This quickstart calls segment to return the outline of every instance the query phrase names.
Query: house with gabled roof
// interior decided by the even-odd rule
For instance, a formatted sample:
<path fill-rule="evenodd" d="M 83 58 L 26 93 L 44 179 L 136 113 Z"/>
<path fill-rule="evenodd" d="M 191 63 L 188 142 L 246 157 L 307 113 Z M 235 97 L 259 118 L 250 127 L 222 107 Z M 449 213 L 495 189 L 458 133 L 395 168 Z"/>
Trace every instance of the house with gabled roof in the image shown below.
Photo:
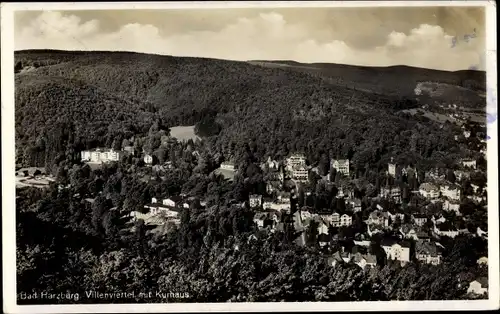
<path fill-rule="evenodd" d="M 472 294 L 481 295 L 486 294 L 488 291 L 488 278 L 486 277 L 480 277 L 470 283 L 467 292 Z"/>
<path fill-rule="evenodd" d="M 336 265 L 343 264 L 344 262 L 343 257 L 342 259 L 341 253 L 340 251 L 336 251 L 332 256 L 328 257 L 327 261 L 330 266 L 335 267 Z"/>
<path fill-rule="evenodd" d="M 309 177 L 308 169 L 306 167 L 301 165 L 296 165 L 298 166 L 293 166 L 291 170 L 291 179 L 297 182 L 307 182 Z"/>
<path fill-rule="evenodd" d="M 440 236 L 447 236 L 453 238 L 454 238 L 460 234 L 460 231 L 455 227 L 449 224 L 445 223 L 442 224 L 438 226 L 434 225 L 434 233 Z"/>
<path fill-rule="evenodd" d="M 419 194 L 428 199 L 435 199 L 439 197 L 439 188 L 435 185 L 431 183 L 422 183 L 419 188 Z"/>
<path fill-rule="evenodd" d="M 358 252 L 359 253 L 354 254 L 352 258 L 352 261 L 357 265 L 363 269 L 365 269 L 365 267 L 373 267 L 377 265 L 377 263 L 376 256 L 371 254 L 362 254 Z"/>
<path fill-rule="evenodd" d="M 329 232 L 328 224 L 323 221 L 323 219 L 319 219 L 318 224 L 317 230 L 319 235 L 324 234 L 328 234 Z"/>
<path fill-rule="evenodd" d="M 417 232 L 414 227 L 410 224 L 402 224 L 399 230 L 402 235 L 404 238 L 413 239 L 418 239 L 417 234 Z"/>
<path fill-rule="evenodd" d="M 441 261 L 442 256 L 436 244 L 431 242 L 417 241 L 415 248 L 416 256 L 417 260 L 426 264 L 439 265 Z"/>
<path fill-rule="evenodd" d="M 455 212 L 457 216 L 459 216 L 461 215 L 460 210 L 460 202 L 446 199 L 443 203 L 443 205 L 442 209 L 446 211 L 453 211 Z"/>
<path fill-rule="evenodd" d="M 347 203 L 348 207 L 351 208 L 354 213 L 358 212 L 362 210 L 362 204 L 361 200 L 357 199 L 351 199 L 353 198 L 349 199 L 348 198 Z"/>
<path fill-rule="evenodd" d="M 365 222 L 369 225 L 379 225 L 384 227 L 388 227 L 389 225 L 389 214 L 384 211 L 376 210 L 370 213 L 368 218 Z"/>
<path fill-rule="evenodd" d="M 350 163 L 349 159 L 343 159 L 335 160 L 337 159 L 332 159 L 330 164 L 331 168 L 333 168 L 337 170 L 337 172 L 341 173 L 344 175 L 349 176 L 349 173 Z"/>
<path fill-rule="evenodd" d="M 427 242 L 431 240 L 431 238 L 428 232 L 427 231 L 419 230 L 418 232 L 417 230 L 416 237 L 417 239 L 422 241 Z"/>
<path fill-rule="evenodd" d="M 383 239 L 381 245 L 386 253 L 387 258 L 391 260 L 397 260 L 402 263 L 406 263 L 410 261 L 410 250 L 411 244 L 407 241 L 399 241 L 396 239 Z"/>
<path fill-rule="evenodd" d="M 431 170 L 426 172 L 425 175 L 425 179 L 430 180 L 441 180 L 446 178 L 445 169 L 435 168 Z"/>
<path fill-rule="evenodd" d="M 392 200 L 396 203 L 400 203 L 401 201 L 401 189 L 398 187 L 382 187 L 380 191 L 379 196 L 380 198 L 384 198 Z"/>
<path fill-rule="evenodd" d="M 249 204 L 251 208 L 260 207 L 262 204 L 262 195 L 253 194 L 249 196 Z"/>
<path fill-rule="evenodd" d="M 340 216 L 340 226 L 348 226 L 352 225 L 352 218 L 351 216 L 347 214 L 344 214 Z"/>
<path fill-rule="evenodd" d="M 454 172 L 455 178 L 459 181 L 470 178 L 470 173 L 466 171 L 460 170 L 455 170 Z"/>
<path fill-rule="evenodd" d="M 178 197 L 173 197 L 165 199 L 160 203 L 157 198 L 152 198 L 152 202 L 143 206 L 149 210 L 152 215 L 157 215 L 155 214 L 163 213 L 168 216 L 177 217 L 179 213 L 179 209 L 177 206 L 177 202 L 181 199 Z"/>
<path fill-rule="evenodd" d="M 329 223 L 330 226 L 335 227 L 340 227 L 341 223 L 340 218 L 340 214 L 336 212 L 334 212 L 330 214 L 321 215 L 325 222 Z"/>

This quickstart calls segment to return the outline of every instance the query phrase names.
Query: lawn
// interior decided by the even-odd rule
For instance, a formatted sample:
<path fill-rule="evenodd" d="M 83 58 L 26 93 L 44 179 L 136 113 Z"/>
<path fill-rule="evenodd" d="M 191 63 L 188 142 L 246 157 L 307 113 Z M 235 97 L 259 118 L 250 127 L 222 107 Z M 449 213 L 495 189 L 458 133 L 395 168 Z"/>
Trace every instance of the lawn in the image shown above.
<path fill-rule="evenodd" d="M 194 129 L 194 125 L 192 126 L 180 126 L 172 127 L 170 130 L 171 136 L 176 138 L 180 141 L 186 141 L 190 139 L 194 141 L 197 139 L 201 139 L 196 135 L 195 134 Z"/>

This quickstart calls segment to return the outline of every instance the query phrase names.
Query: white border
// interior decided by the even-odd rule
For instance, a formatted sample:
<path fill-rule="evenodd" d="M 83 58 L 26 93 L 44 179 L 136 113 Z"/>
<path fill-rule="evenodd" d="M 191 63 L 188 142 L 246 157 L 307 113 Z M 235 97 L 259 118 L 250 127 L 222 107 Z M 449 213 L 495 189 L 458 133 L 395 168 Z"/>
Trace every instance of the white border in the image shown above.
<path fill-rule="evenodd" d="M 372 311 L 378 310 L 389 311 L 403 310 L 410 311 L 435 310 L 463 310 L 496 309 L 500 308 L 500 300 L 499 277 L 494 275 L 499 273 L 499 246 L 498 173 L 497 121 L 488 126 L 488 135 L 492 138 L 488 140 L 487 153 L 488 170 L 489 278 L 489 300 L 471 301 L 422 301 L 356 302 L 317 302 L 295 303 L 204 303 L 160 304 L 74 305 L 16 306 L 15 228 L 15 204 L 14 165 L 15 161 L 14 136 L 14 111 L 13 38 L 14 24 L 13 13 L 17 10 L 64 10 L 147 9 L 184 9 L 261 8 L 314 7 L 391 7 L 402 6 L 409 7 L 432 6 L 486 6 L 486 27 L 487 31 L 486 46 L 487 83 L 488 89 L 488 108 L 497 107 L 496 99 L 497 93 L 496 38 L 496 5 L 494 1 L 383 1 L 375 3 L 371 1 L 327 2 L 279 2 L 258 1 L 254 2 L 221 2 L 123 3 L 1 3 L 1 83 L 2 156 L 3 273 L 4 313 L 85 313 L 100 312 L 104 313 L 119 312 L 169 312 L 256 311 Z"/>

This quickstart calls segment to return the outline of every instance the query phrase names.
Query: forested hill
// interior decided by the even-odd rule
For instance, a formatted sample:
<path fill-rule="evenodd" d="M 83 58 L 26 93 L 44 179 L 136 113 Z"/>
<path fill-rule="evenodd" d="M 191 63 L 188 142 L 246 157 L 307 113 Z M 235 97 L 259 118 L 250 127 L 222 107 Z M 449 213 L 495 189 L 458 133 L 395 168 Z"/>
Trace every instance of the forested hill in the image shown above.
<path fill-rule="evenodd" d="M 377 93 L 404 96 L 410 97 L 414 95 L 414 90 L 418 83 L 423 82 L 432 82 L 449 84 L 459 87 L 470 89 L 477 92 L 486 92 L 486 75 L 485 71 L 465 70 L 452 72 L 411 67 L 407 66 L 371 67 L 336 64 L 320 63 L 300 63 L 293 61 L 268 61 L 256 60 L 249 63 L 266 67 L 281 68 L 306 73 L 323 78 L 333 84 L 367 90 Z"/>
<path fill-rule="evenodd" d="M 17 146 L 22 153 L 22 163 L 48 166 L 81 149 L 111 144 L 116 139 L 147 135 L 148 127 L 159 122 L 167 126 L 196 124 L 201 121 L 214 120 L 221 126 L 219 136 L 207 139 L 211 152 L 258 160 L 269 154 L 279 157 L 294 151 L 303 151 L 313 163 L 323 157 L 349 157 L 356 171 L 364 171 L 368 165 L 379 163 L 390 153 L 417 163 L 430 159 L 446 159 L 462 153 L 453 139 L 452 125 L 441 130 L 441 125 L 427 120 L 402 114 L 397 111 L 420 106 L 414 98 L 333 84 L 313 74 L 280 67 L 264 67 L 246 62 L 164 56 L 124 52 L 70 52 L 41 50 L 15 52 L 16 92 L 16 126 Z M 360 81 L 367 80 L 361 75 Z"/>

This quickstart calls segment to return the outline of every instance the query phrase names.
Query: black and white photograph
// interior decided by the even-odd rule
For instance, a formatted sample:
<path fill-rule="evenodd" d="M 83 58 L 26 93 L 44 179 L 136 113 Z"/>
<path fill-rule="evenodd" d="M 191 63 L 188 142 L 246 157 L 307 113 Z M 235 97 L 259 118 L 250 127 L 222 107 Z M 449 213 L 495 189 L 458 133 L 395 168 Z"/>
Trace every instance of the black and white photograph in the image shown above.
<path fill-rule="evenodd" d="M 8 313 L 139 311 L 158 304 L 155 311 L 263 310 L 370 309 L 390 310 L 396 302 L 402 310 L 459 308 L 494 309 L 499 307 L 497 95 L 495 2 L 478 1 L 366 2 L 296 2 L 244 3 L 222 2 L 193 3 L 56 3 L 2 3 L 2 179 L 4 311 Z"/>

